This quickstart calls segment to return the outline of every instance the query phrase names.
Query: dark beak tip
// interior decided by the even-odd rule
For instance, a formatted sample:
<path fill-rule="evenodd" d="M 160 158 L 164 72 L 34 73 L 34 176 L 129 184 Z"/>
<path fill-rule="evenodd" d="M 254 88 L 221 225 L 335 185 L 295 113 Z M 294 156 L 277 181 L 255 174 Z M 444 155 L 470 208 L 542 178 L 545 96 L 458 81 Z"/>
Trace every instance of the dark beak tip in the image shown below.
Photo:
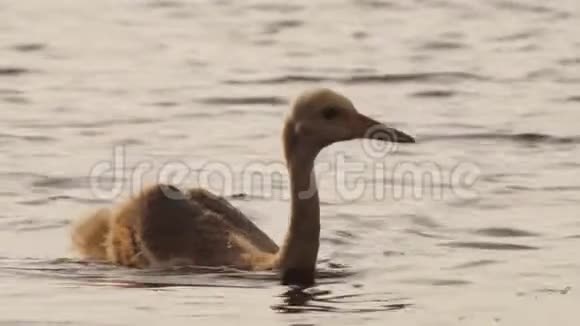
<path fill-rule="evenodd" d="M 397 143 L 416 143 L 415 138 L 409 135 L 402 131 L 395 128 L 389 127 L 381 123 L 366 117 L 362 116 L 364 121 L 366 121 L 367 129 L 363 137 L 361 138 L 367 138 L 379 140 L 388 142 Z"/>
<path fill-rule="evenodd" d="M 385 137 L 381 137 L 378 139 L 385 141 L 387 141 L 395 143 L 416 143 L 416 142 L 415 138 L 403 132 L 396 130 L 397 131 Z"/>
<path fill-rule="evenodd" d="M 412 136 L 405 134 L 405 136 L 400 138 L 399 141 L 399 142 L 404 143 L 416 143 L 416 140 Z"/>

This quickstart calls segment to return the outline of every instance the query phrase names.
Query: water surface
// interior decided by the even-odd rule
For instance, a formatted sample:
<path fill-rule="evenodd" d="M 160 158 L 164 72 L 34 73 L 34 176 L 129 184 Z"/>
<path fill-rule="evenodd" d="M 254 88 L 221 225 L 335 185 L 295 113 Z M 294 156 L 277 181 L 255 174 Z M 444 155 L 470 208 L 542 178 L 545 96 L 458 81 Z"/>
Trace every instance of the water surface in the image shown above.
<path fill-rule="evenodd" d="M 295 1 L 287 4 L 271 1 L 4 1 L 0 1 L 0 240 L 0 325 L 75 325 L 192 324 L 329 325 L 334 324 L 465 325 L 577 325 L 580 282 L 577 247 L 580 240 L 579 202 L 580 120 L 580 14 L 577 2 L 505 1 Z M 418 145 L 401 147 L 385 156 L 369 156 L 359 141 L 339 144 L 322 152 L 317 163 L 334 168 L 320 175 L 323 224 L 319 285 L 304 292 L 282 287 L 273 274 L 191 269 L 138 271 L 78 261 L 69 249 L 70 222 L 96 208 L 123 200 L 97 198 L 91 188 L 90 172 L 96 165 L 111 161 L 115 149 L 122 149 L 126 158 L 117 175 L 104 175 L 100 182 L 130 181 L 135 166 L 145 161 L 156 169 L 168 162 L 182 162 L 199 174 L 226 168 L 232 180 L 241 180 L 249 164 L 256 171 L 281 162 L 280 132 L 282 119 L 293 97 L 307 88 L 329 86 L 348 95 L 361 111 L 417 136 Z M 283 237 L 288 213 L 286 197 L 266 194 L 254 187 L 225 187 L 223 193 L 278 242 Z M 365 192 L 349 197 L 336 186 L 338 175 L 357 167 L 336 163 L 339 156 L 364 165 L 355 174 Z M 397 172 L 402 163 L 436 177 L 429 184 L 413 183 Z M 273 179 L 268 188 L 283 192 L 287 182 Z"/>

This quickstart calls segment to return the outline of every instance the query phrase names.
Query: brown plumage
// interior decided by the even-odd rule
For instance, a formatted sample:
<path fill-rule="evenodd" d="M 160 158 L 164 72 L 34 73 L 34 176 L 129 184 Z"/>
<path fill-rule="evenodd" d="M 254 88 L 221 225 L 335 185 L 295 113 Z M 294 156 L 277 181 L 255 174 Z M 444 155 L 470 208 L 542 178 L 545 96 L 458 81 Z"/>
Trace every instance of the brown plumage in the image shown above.
<path fill-rule="evenodd" d="M 170 185 L 156 185 L 148 188 L 113 211 L 103 209 L 76 225 L 73 232 L 73 243 L 82 256 L 89 259 L 104 260 L 121 265 L 140 268 L 151 266 L 184 264 L 203 266 L 227 266 L 245 270 L 280 269 L 283 283 L 308 285 L 313 283 L 319 245 L 320 225 L 319 198 L 313 173 L 314 160 L 322 148 L 335 142 L 358 138 L 375 137 L 381 141 L 414 142 L 413 138 L 399 131 L 385 126 L 359 113 L 347 98 L 328 89 L 318 89 L 302 94 L 297 100 L 285 124 L 283 134 L 284 150 L 290 178 L 291 202 L 290 223 L 284 243 L 280 248 L 246 216 L 222 198 L 202 189 L 193 189 L 183 192 Z M 370 128 L 382 128 L 383 133 L 369 133 Z"/>

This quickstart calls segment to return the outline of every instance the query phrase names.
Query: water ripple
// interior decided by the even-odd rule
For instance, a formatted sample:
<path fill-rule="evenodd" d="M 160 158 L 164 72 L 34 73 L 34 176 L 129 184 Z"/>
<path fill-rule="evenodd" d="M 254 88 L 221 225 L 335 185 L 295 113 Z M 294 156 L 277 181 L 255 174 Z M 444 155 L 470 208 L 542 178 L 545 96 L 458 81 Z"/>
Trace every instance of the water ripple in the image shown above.
<path fill-rule="evenodd" d="M 129 125 L 137 125 L 162 122 L 162 119 L 158 118 L 131 117 L 129 118 L 122 118 L 105 120 L 95 121 L 64 121 L 55 123 L 39 122 L 22 122 L 15 124 L 19 127 L 26 128 L 45 129 L 60 128 L 58 127 L 67 128 L 94 128 Z"/>
<path fill-rule="evenodd" d="M 443 246 L 455 248 L 468 248 L 472 249 L 493 250 L 535 250 L 540 249 L 539 247 L 509 243 L 485 242 L 467 241 L 469 242 L 456 241 L 440 244 L 440 246 Z"/>
<path fill-rule="evenodd" d="M 499 227 L 494 227 L 490 228 L 484 228 L 473 231 L 475 234 L 488 236 L 493 237 L 530 237 L 539 236 L 539 234 L 532 232 L 519 229 Z"/>
<path fill-rule="evenodd" d="M 215 105 L 280 105 L 289 103 L 286 99 L 280 97 L 272 96 L 257 96 L 253 97 L 211 97 L 203 98 L 199 100 L 201 103 Z"/>
<path fill-rule="evenodd" d="M 27 141 L 32 142 L 49 142 L 54 141 L 57 139 L 48 136 L 42 135 L 19 135 L 3 133 L 0 133 L 0 140 L 3 139 L 14 139 Z"/>
<path fill-rule="evenodd" d="M 448 98 L 457 95 L 457 92 L 456 92 L 452 90 L 427 90 L 423 91 L 420 91 L 412 93 L 412 96 L 418 98 Z"/>
<path fill-rule="evenodd" d="M 432 279 L 426 278 L 424 279 L 414 279 L 404 280 L 402 281 L 403 283 L 420 285 L 439 286 L 463 286 L 471 284 L 472 282 L 464 280 L 458 279 Z"/>
<path fill-rule="evenodd" d="M 501 133 L 467 133 L 463 134 L 428 135 L 421 137 L 421 142 L 430 141 L 455 140 L 485 140 L 508 141 L 526 143 L 536 143 L 559 144 L 569 144 L 571 143 L 576 144 L 580 143 L 580 136 L 572 136 L 566 137 L 562 136 L 558 136 L 540 133 L 517 133 L 513 134 Z"/>
<path fill-rule="evenodd" d="M 580 65 L 580 57 L 575 57 L 571 58 L 560 59 L 558 62 L 558 63 L 565 66 L 569 66 Z"/>
<path fill-rule="evenodd" d="M 5 95 L 22 95 L 24 92 L 20 90 L 7 88 L 0 88 L 0 94 Z"/>
<path fill-rule="evenodd" d="M 21 67 L 0 67 L 0 77 L 7 76 L 7 77 L 12 76 L 18 76 L 30 73 L 33 71 L 29 69 Z"/>
<path fill-rule="evenodd" d="M 181 8 L 185 7 L 185 4 L 179 1 L 165 0 L 156 0 L 154 1 L 146 1 L 145 5 L 150 8 Z"/>
<path fill-rule="evenodd" d="M 412 229 L 406 229 L 405 232 L 409 234 L 416 235 L 420 237 L 426 238 L 437 239 L 447 239 L 447 237 L 446 237 L 432 233 L 420 230 Z"/>
<path fill-rule="evenodd" d="M 32 182 L 31 185 L 32 187 L 43 188 L 69 189 L 74 188 L 82 188 L 86 187 L 89 183 L 89 179 L 84 177 L 80 177 L 76 178 L 72 177 L 54 177 L 44 176 L 39 179 Z"/>
<path fill-rule="evenodd" d="M 543 14 L 547 13 L 554 14 L 566 14 L 555 9 L 542 5 L 527 4 L 522 2 L 510 1 L 506 0 L 497 1 L 493 2 L 493 3 L 498 9 L 516 11 L 522 13 L 528 13 Z"/>
<path fill-rule="evenodd" d="M 407 73 L 395 74 L 379 74 L 357 75 L 342 77 L 337 77 L 310 75 L 286 75 L 277 77 L 249 80 L 225 80 L 225 84 L 236 84 L 247 85 L 264 84 L 273 85 L 299 83 L 310 83 L 333 82 L 348 84 L 396 83 L 439 82 L 451 83 L 465 81 L 487 81 L 491 78 L 475 74 L 463 72 L 444 71 L 442 72 Z"/>
<path fill-rule="evenodd" d="M 501 263 L 501 261 L 489 259 L 481 259 L 477 260 L 471 261 L 468 262 L 459 264 L 450 268 L 451 269 L 458 269 L 475 268 L 494 264 Z"/>
<path fill-rule="evenodd" d="M 24 218 L 19 218 L 15 220 L 10 220 L 0 223 L 0 228 L 20 232 L 37 231 L 61 228 L 69 224 L 69 220 L 56 220 L 48 221 L 36 219 Z"/>
<path fill-rule="evenodd" d="M 566 98 L 565 101 L 570 102 L 580 102 L 580 95 L 576 96 L 571 96 Z"/>
<path fill-rule="evenodd" d="M 466 45 L 462 43 L 457 42 L 445 41 L 432 41 L 424 44 L 419 47 L 420 50 L 424 50 L 428 51 L 433 50 L 438 51 L 442 51 L 457 50 L 461 49 L 466 48 Z"/>
<path fill-rule="evenodd" d="M 285 20 L 281 20 L 268 23 L 265 27 L 265 29 L 264 33 L 267 34 L 277 34 L 284 30 L 289 29 L 295 28 L 299 27 L 303 25 L 303 21 L 299 20 L 287 19 L 283 19 Z"/>
<path fill-rule="evenodd" d="M 507 42 L 511 42 L 521 40 L 529 39 L 537 36 L 537 35 L 541 34 L 541 31 L 537 30 L 529 30 L 531 31 L 517 32 L 519 33 L 510 34 L 502 36 L 495 38 L 496 41 Z"/>
<path fill-rule="evenodd" d="M 16 104 L 26 104 L 31 103 L 29 102 L 31 101 L 26 98 L 19 96 L 5 96 L 7 97 L 3 97 L 2 100 L 7 103 Z"/>
<path fill-rule="evenodd" d="M 257 11 L 269 13 L 290 13 L 303 10 L 304 9 L 302 5 L 286 3 L 287 4 L 277 3 L 260 3 L 258 4 L 253 4 L 248 6 L 248 8 Z"/>
<path fill-rule="evenodd" d="M 18 44 L 13 46 L 12 48 L 17 51 L 22 52 L 35 52 L 43 50 L 46 48 L 46 45 L 42 43 L 24 43 L 22 44 Z"/>

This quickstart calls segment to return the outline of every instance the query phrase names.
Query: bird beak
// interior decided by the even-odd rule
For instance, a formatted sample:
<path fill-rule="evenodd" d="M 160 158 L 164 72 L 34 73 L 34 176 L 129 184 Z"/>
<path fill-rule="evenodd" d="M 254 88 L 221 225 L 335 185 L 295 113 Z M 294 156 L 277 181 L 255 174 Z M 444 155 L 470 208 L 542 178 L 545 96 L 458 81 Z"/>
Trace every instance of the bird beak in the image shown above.
<path fill-rule="evenodd" d="M 411 136 L 394 128 L 389 127 L 377 121 L 359 113 L 356 118 L 354 129 L 355 133 L 355 138 L 360 138 L 373 139 L 397 143 L 415 143 L 415 139 Z"/>

